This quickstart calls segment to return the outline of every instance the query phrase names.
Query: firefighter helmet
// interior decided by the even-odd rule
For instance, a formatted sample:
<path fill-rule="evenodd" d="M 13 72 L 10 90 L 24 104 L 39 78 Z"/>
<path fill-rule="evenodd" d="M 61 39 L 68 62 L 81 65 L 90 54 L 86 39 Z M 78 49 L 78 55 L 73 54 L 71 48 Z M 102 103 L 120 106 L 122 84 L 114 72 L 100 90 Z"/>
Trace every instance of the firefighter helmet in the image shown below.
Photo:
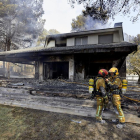
<path fill-rule="evenodd" d="M 108 75 L 108 71 L 105 69 L 100 69 L 98 73 L 99 75 L 104 77 Z"/>
<path fill-rule="evenodd" d="M 116 67 L 112 67 L 109 71 L 109 73 L 114 73 L 114 75 L 119 75 L 118 69 Z"/>

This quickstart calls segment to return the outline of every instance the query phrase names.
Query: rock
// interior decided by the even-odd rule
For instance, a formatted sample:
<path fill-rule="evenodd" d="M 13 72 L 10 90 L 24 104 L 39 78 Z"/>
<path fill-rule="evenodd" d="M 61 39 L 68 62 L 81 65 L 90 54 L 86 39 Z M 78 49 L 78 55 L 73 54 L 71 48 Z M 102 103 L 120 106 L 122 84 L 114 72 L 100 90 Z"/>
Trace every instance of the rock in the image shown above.
<path fill-rule="evenodd" d="M 35 91 L 31 91 L 32 96 L 33 95 L 36 95 L 38 93 Z"/>
<path fill-rule="evenodd" d="M 125 124 L 117 124 L 116 127 L 120 129 L 121 129 L 126 126 L 125 125 Z"/>

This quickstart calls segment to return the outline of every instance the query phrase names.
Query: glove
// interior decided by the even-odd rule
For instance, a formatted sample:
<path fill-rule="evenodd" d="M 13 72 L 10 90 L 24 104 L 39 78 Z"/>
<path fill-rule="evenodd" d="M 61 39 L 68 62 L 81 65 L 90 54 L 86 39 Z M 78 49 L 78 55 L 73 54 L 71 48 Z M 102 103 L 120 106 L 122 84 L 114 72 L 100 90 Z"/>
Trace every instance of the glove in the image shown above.
<path fill-rule="evenodd" d="M 104 99 L 104 103 L 107 104 L 108 104 L 109 101 L 107 96 L 105 96 Z"/>

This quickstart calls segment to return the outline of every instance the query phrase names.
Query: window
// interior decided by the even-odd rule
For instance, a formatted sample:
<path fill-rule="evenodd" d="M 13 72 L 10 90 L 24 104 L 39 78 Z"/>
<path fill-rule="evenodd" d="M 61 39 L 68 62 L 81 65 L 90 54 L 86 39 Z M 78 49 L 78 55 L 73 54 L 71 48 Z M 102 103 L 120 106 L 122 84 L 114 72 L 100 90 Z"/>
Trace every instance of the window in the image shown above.
<path fill-rule="evenodd" d="M 55 44 L 56 47 L 66 47 L 66 39 L 63 39 L 57 38 Z"/>
<path fill-rule="evenodd" d="M 113 43 L 113 34 L 110 34 L 106 35 L 99 35 L 98 38 L 98 43 L 100 44 L 104 44 Z"/>
<path fill-rule="evenodd" d="M 87 43 L 88 38 L 86 37 L 80 37 L 75 39 L 75 43 L 76 47 L 78 45 L 86 45 Z"/>

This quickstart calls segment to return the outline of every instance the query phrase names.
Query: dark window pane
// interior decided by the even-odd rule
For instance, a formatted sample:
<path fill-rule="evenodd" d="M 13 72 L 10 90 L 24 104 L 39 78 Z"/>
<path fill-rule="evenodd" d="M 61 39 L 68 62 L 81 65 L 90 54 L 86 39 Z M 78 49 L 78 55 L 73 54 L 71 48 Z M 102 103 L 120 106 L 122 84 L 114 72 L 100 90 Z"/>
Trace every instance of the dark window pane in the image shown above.
<path fill-rule="evenodd" d="M 75 45 L 81 45 L 81 38 L 76 38 L 75 43 Z"/>
<path fill-rule="evenodd" d="M 82 45 L 86 45 L 87 43 L 87 39 L 88 41 L 87 37 L 83 37 L 82 40 Z"/>
<path fill-rule="evenodd" d="M 99 44 L 104 44 L 113 43 L 113 34 L 109 34 L 111 35 L 100 35 L 98 36 L 98 40 Z"/>

